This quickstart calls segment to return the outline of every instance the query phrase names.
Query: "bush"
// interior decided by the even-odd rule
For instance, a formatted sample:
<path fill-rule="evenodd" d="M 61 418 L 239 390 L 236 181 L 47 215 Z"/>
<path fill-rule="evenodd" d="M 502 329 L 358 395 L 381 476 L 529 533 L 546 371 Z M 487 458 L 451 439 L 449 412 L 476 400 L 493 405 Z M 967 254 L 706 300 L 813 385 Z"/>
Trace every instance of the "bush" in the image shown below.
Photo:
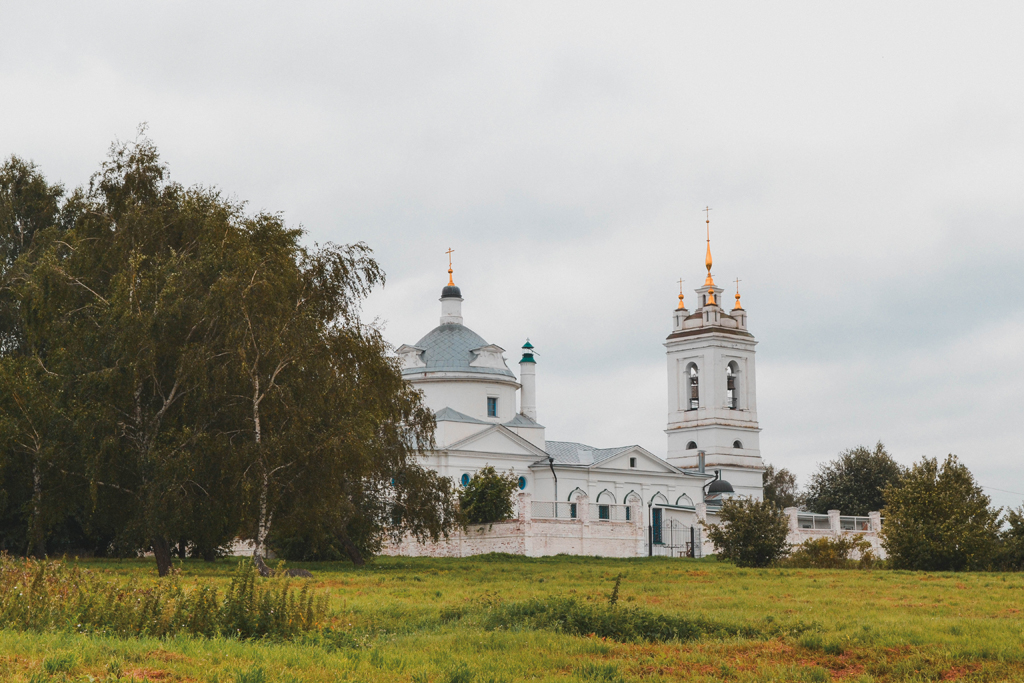
<path fill-rule="evenodd" d="M 869 569 L 875 567 L 878 561 L 871 549 L 871 543 L 863 538 L 850 535 L 843 535 L 838 537 L 825 537 L 807 540 L 796 547 L 790 556 L 783 561 L 786 566 L 800 568 L 838 569 L 857 568 Z M 855 561 L 851 556 L 855 553 L 860 557 Z"/>
<path fill-rule="evenodd" d="M 1000 510 L 990 508 L 990 500 L 975 481 L 968 468 L 959 462 L 956 456 L 950 454 L 941 466 L 932 458 L 924 458 L 906 474 L 900 486 L 889 486 L 885 491 L 885 522 L 880 530 L 891 568 L 933 571 L 983 570 L 991 567 L 997 562 Z"/>
<path fill-rule="evenodd" d="M 16 560 L 0 554 L 0 627 L 37 631 L 68 631 L 126 636 L 164 636 L 182 633 L 195 635 L 249 638 L 266 636 L 289 638 L 318 627 L 326 615 L 326 597 L 314 595 L 306 586 L 296 593 L 284 579 L 265 580 L 258 577 L 251 562 L 240 562 L 226 595 L 221 600 L 215 587 L 200 585 L 187 591 L 177 578 L 154 586 L 141 586 L 136 582 L 94 573 L 63 562 Z"/>
<path fill-rule="evenodd" d="M 502 603 L 491 606 L 482 623 L 487 630 L 517 628 L 548 629 L 572 635 L 594 635 L 622 642 L 662 642 L 674 640 L 687 641 L 707 636 L 728 637 L 734 636 L 757 637 L 765 634 L 761 629 L 751 626 L 729 626 L 704 617 L 693 617 L 656 613 L 640 608 L 626 608 L 585 604 L 573 598 L 554 597 L 545 600 L 535 599 L 526 602 Z"/>
<path fill-rule="evenodd" d="M 474 475 L 467 484 L 459 493 L 460 508 L 464 525 L 485 524 L 512 519 L 514 510 L 513 496 L 518 487 L 518 477 L 511 471 L 500 475 L 493 466 L 486 466 Z"/>
<path fill-rule="evenodd" d="M 789 528 L 787 516 L 770 501 L 762 501 L 743 499 L 725 500 L 719 515 L 723 524 L 705 525 L 709 539 L 716 547 L 719 557 L 731 561 L 741 567 L 765 567 L 782 558 L 788 551 L 787 539 Z"/>
<path fill-rule="evenodd" d="M 790 624 L 780 624 L 770 615 L 757 624 L 732 625 L 703 616 L 688 616 L 654 612 L 641 607 L 626 607 L 585 603 L 574 598 L 554 597 L 520 602 L 490 604 L 482 618 L 482 625 L 486 630 L 523 628 L 552 630 L 567 634 L 584 636 L 593 635 L 622 642 L 650 642 L 689 641 L 705 637 L 724 638 L 736 637 L 755 638 L 768 638 L 801 634 L 815 627 L 801 622 Z"/>

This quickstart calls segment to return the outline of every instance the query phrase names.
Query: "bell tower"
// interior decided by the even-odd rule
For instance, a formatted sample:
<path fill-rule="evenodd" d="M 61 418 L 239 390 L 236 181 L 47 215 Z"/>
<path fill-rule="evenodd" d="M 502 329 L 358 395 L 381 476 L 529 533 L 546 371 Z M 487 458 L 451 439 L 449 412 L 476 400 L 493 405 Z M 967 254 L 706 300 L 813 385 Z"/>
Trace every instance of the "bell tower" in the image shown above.
<path fill-rule="evenodd" d="M 723 289 L 715 284 L 711 273 L 710 226 L 707 218 L 706 279 L 696 291 L 697 298 L 693 314 L 686 308 L 681 287 L 678 306 L 673 313 L 673 330 L 666 340 L 668 380 L 667 461 L 683 469 L 698 469 L 699 453 L 704 452 L 707 471 L 721 470 L 721 478 L 732 484 L 736 494 L 761 499 L 763 494 L 762 475 L 765 467 L 760 455 L 756 404 L 755 351 L 756 340 L 747 329 L 747 317 L 740 301 L 738 278 L 734 305 L 728 313 L 722 305 Z"/>

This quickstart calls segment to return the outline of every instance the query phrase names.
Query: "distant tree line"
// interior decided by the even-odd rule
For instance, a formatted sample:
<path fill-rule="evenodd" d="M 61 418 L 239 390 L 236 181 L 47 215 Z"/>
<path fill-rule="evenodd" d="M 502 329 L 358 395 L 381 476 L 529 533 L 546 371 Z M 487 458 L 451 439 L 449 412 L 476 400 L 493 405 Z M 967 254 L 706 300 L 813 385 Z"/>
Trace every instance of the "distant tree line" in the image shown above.
<path fill-rule="evenodd" d="M 250 538 L 261 556 L 272 543 L 301 554 L 346 556 L 358 563 L 380 548 L 388 532 L 437 539 L 452 527 L 457 504 L 451 481 L 418 465 L 415 456 L 433 445 L 434 417 L 401 376 L 398 363 L 378 329 L 360 321 L 360 302 L 386 278 L 365 243 L 303 247 L 301 230 L 286 226 L 278 213 L 247 213 L 245 205 L 207 187 L 184 187 L 171 181 L 153 143 L 142 132 L 134 142 L 116 143 L 87 186 L 70 191 L 47 180 L 35 165 L 12 156 L 0 169 L 0 550 L 38 556 L 69 551 L 128 556 L 152 549 L 161 576 L 169 571 L 173 555 L 211 558 L 235 537 Z"/>
<path fill-rule="evenodd" d="M 1024 570 L 1024 507 L 1006 512 L 993 506 L 967 467 L 951 454 L 943 462 L 925 457 L 907 469 L 895 461 L 879 441 L 873 450 L 862 446 L 842 452 L 835 460 L 821 464 L 804 492 L 798 489 L 796 477 L 789 471 L 768 466 L 764 474 L 764 504 L 759 507 L 747 502 L 735 502 L 723 517 L 736 528 L 730 535 L 723 526 L 715 531 L 728 555 L 749 562 L 736 548 L 742 537 L 779 539 L 780 528 L 789 523 L 781 511 L 790 506 L 821 514 L 836 509 L 848 515 L 865 515 L 871 511 L 880 511 L 884 519 L 880 536 L 888 556 L 887 566 L 894 569 L 939 570 Z M 786 556 L 785 538 L 756 553 L 756 564 L 765 565 Z M 770 514 L 761 508 L 769 507 L 777 512 Z"/>

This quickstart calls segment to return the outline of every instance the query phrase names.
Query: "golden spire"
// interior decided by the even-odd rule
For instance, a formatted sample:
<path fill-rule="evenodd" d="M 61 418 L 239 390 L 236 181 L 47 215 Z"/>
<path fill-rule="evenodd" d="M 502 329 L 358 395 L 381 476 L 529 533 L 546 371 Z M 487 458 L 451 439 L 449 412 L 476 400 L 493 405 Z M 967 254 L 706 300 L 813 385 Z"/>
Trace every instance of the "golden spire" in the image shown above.
<path fill-rule="evenodd" d="M 740 295 L 738 287 L 740 281 L 741 281 L 738 277 L 735 281 L 736 283 L 735 305 L 733 310 L 742 310 L 742 306 L 740 300 Z"/>
<path fill-rule="evenodd" d="M 707 300 L 708 305 L 717 305 L 716 303 L 714 290 L 712 287 L 708 292 L 708 302 Z M 709 272 L 708 280 L 711 277 Z"/>
<path fill-rule="evenodd" d="M 712 257 L 710 247 L 710 232 L 709 223 L 710 225 L 709 215 L 710 207 L 705 207 L 706 217 L 707 240 L 706 263 L 706 268 L 708 272 L 704 285 L 707 286 L 714 286 L 714 282 L 711 274 L 712 262 Z M 713 293 L 712 291 L 710 302 L 714 303 Z"/>
<path fill-rule="evenodd" d="M 453 249 L 449 248 L 446 253 L 449 257 L 449 267 L 448 271 L 449 277 L 449 281 L 448 286 L 454 286 L 453 278 L 452 257 Z"/>
<path fill-rule="evenodd" d="M 683 279 L 680 279 L 679 282 L 680 291 L 678 296 L 679 302 L 677 309 L 678 310 L 686 309 L 685 308 L 683 291 L 682 287 Z"/>

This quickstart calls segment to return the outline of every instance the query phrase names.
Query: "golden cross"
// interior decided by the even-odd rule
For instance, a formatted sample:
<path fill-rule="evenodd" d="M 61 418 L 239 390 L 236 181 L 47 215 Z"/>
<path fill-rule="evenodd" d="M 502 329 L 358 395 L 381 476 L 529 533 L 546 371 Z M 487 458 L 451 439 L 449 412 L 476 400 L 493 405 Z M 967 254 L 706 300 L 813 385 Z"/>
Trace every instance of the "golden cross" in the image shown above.
<path fill-rule="evenodd" d="M 452 254 L 454 250 L 450 248 L 445 252 L 449 257 L 449 267 L 448 271 L 449 275 L 449 281 L 448 286 L 454 286 L 453 278 L 452 259 Z"/>
<path fill-rule="evenodd" d="M 738 277 L 735 281 L 736 285 L 736 290 L 738 294 L 738 286 L 741 281 Z"/>
<path fill-rule="evenodd" d="M 679 283 L 680 290 L 680 294 L 682 294 L 682 286 L 684 281 L 683 279 L 679 279 L 678 283 Z"/>

